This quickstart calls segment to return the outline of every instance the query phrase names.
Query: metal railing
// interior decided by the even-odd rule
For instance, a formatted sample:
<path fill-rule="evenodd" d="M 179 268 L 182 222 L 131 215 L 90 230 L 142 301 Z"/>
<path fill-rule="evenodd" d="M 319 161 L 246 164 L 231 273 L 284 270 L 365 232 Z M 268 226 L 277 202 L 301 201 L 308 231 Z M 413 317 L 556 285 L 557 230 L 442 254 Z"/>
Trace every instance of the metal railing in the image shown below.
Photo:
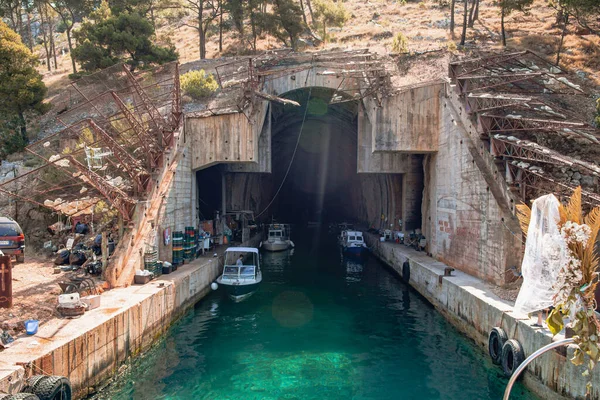
<path fill-rule="evenodd" d="M 503 398 L 503 400 L 509 400 L 510 394 L 513 386 L 519 376 L 522 372 L 534 359 L 543 354 L 551 350 L 562 346 L 566 346 L 575 342 L 573 338 L 567 338 L 549 344 L 537 350 L 524 360 L 514 372 L 511 377 L 507 385 Z"/>

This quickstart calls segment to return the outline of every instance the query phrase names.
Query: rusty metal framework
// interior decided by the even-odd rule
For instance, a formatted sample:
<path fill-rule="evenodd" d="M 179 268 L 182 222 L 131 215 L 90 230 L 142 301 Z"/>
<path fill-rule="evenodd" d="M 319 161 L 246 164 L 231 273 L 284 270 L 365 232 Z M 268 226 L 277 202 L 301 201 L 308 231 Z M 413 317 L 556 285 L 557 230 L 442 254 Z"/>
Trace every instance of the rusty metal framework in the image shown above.
<path fill-rule="evenodd" d="M 72 85 L 68 95 L 68 104 L 43 129 L 45 137 L 29 145 L 25 150 L 38 160 L 39 166 L 28 171 L 24 171 L 14 179 L 0 183 L 0 193 L 45 207 L 69 216 L 87 213 L 101 200 L 111 208 L 118 211 L 126 221 L 131 219 L 138 200 L 144 198 L 152 186 L 152 176 L 162 165 L 163 152 L 173 144 L 174 132 L 178 129 L 181 118 L 181 108 L 178 64 L 170 63 L 149 71 L 144 71 L 134 74 L 124 65 L 120 64 L 83 78 Z"/>
<path fill-rule="evenodd" d="M 592 176 L 595 183 L 583 189 L 583 200 L 589 205 L 600 205 L 599 184 L 600 168 L 595 164 L 561 154 L 560 142 L 571 140 L 591 146 L 599 145 L 600 131 L 586 122 L 584 118 L 569 109 L 565 97 L 585 94 L 581 87 L 575 83 L 567 72 L 529 51 L 520 51 L 487 55 L 451 62 L 449 69 L 450 78 L 468 113 L 477 127 L 481 138 L 490 152 L 497 160 L 497 165 L 503 169 L 508 186 L 525 202 L 542 193 L 552 191 L 559 195 L 569 195 L 576 185 L 556 174 L 557 169 L 575 169 L 583 175 Z M 559 143 L 557 150 L 536 143 L 540 138 L 545 143 Z"/>
<path fill-rule="evenodd" d="M 250 107 L 259 98 L 289 104 L 289 102 L 272 94 L 264 92 L 264 86 L 268 81 L 287 76 L 291 77 L 303 71 L 312 70 L 318 75 L 335 77 L 341 81 L 330 99 L 330 104 L 355 101 L 371 95 L 379 101 L 390 93 L 390 74 L 384 62 L 375 54 L 371 53 L 366 49 L 347 51 L 327 51 L 311 53 L 295 53 L 288 50 L 270 51 L 255 57 L 246 57 L 216 65 L 214 70 L 220 89 L 219 93 L 208 104 L 204 112 L 208 115 L 230 112 L 242 112 Z"/>

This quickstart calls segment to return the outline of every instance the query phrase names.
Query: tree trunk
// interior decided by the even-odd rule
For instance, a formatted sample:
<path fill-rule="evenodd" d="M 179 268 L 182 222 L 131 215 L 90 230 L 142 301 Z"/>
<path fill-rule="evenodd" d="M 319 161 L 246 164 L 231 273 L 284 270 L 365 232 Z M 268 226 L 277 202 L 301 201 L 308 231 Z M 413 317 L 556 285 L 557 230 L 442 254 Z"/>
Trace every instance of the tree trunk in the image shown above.
<path fill-rule="evenodd" d="M 18 116 L 20 123 L 20 127 L 21 135 L 25 143 L 28 144 L 27 130 L 26 125 L 26 121 L 23 113 L 20 109 L 18 112 Z"/>
<path fill-rule="evenodd" d="M 252 34 L 252 47 L 253 51 L 256 51 L 257 33 L 256 27 L 256 23 L 255 12 L 251 8 L 250 13 L 251 28 Z"/>
<path fill-rule="evenodd" d="M 314 17 L 312 8 L 310 0 L 306 0 L 307 6 L 308 7 L 311 21 L 312 24 L 314 21 Z"/>
<path fill-rule="evenodd" d="M 480 1 L 481 0 L 476 0 L 475 9 L 474 13 L 473 20 L 474 21 L 478 20 L 479 7 Z"/>
<path fill-rule="evenodd" d="M 307 18 L 306 16 L 304 4 L 303 0 L 299 0 L 302 12 L 302 15 L 304 23 L 308 26 Z"/>
<path fill-rule="evenodd" d="M 73 55 L 73 48 L 71 35 L 71 31 L 73 26 L 71 22 L 70 26 L 67 25 L 66 33 L 67 33 L 68 44 L 70 56 L 72 63 L 72 65 L 73 73 L 77 73 L 77 70 L 75 61 Z"/>
<path fill-rule="evenodd" d="M 505 12 L 504 8 L 501 3 L 501 32 L 502 44 L 505 48 L 506 46 L 506 37 L 504 19 L 505 21 Z"/>
<path fill-rule="evenodd" d="M 560 41 L 557 53 L 556 64 L 558 67 L 559 65 L 561 52 L 563 47 L 564 40 L 564 36 L 565 37 L 569 19 L 569 14 L 568 12 L 564 12 L 563 19 L 563 27 Z"/>
<path fill-rule="evenodd" d="M 465 45 L 467 28 L 468 4 L 468 0 L 464 0 L 463 21 L 461 40 L 460 45 L 463 46 Z"/>
<path fill-rule="evenodd" d="M 475 6 L 478 0 L 472 0 L 472 4 L 469 13 L 468 27 L 471 28 L 473 28 L 474 22 L 474 14 Z"/>
<path fill-rule="evenodd" d="M 28 10 L 24 10 L 26 14 L 27 18 L 27 25 L 28 43 L 29 50 L 33 52 L 33 36 L 31 24 L 31 18 L 30 14 Z"/>
<path fill-rule="evenodd" d="M 222 52 L 223 34 L 223 7 L 222 0 L 219 0 L 220 19 L 219 20 L 219 50 L 220 54 Z"/>
<path fill-rule="evenodd" d="M 451 7 L 450 26 L 450 31 L 453 37 L 454 34 L 455 22 L 455 15 L 454 11 L 455 7 L 455 1 L 457 0 L 452 0 L 451 3 Z"/>
<path fill-rule="evenodd" d="M 38 4 L 38 13 L 40 17 L 40 28 L 42 35 L 46 58 L 47 68 L 50 73 L 51 70 L 51 48 L 49 48 L 48 35 L 48 30 L 47 32 L 48 25 L 41 4 Z M 50 31 L 50 36 L 52 33 Z"/>
<path fill-rule="evenodd" d="M 57 67 L 57 61 L 56 48 L 54 38 L 54 24 L 52 20 L 52 16 L 51 16 L 47 13 L 46 15 L 48 23 L 50 40 L 50 46 L 52 51 L 54 63 L 54 68 L 56 71 Z"/>

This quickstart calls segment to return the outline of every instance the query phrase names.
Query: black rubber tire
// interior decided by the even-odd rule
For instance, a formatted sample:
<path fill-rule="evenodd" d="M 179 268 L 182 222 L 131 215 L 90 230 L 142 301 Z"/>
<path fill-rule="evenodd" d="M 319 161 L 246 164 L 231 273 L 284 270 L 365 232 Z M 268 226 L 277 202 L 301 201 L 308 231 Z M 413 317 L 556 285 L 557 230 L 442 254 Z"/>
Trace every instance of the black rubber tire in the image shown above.
<path fill-rule="evenodd" d="M 408 260 L 404 262 L 402 268 L 402 277 L 404 281 L 404 282 L 408 283 L 410 279 L 410 264 Z"/>
<path fill-rule="evenodd" d="M 26 380 L 26 383 L 21 392 L 28 393 L 34 393 L 33 388 L 38 384 L 40 380 L 46 377 L 46 375 L 34 375 L 32 376 Z"/>
<path fill-rule="evenodd" d="M 507 340 L 502 348 L 502 361 L 501 363 L 503 371 L 506 377 L 511 377 L 520 364 L 524 361 L 525 357 L 524 352 L 521 345 L 516 339 L 511 339 Z"/>
<path fill-rule="evenodd" d="M 70 382 L 68 378 L 60 376 L 46 376 L 39 380 L 32 388 L 32 393 L 38 396 L 40 400 L 71 400 L 72 396 L 72 390 Z"/>
<path fill-rule="evenodd" d="M 40 400 L 39 397 L 34 394 L 30 393 L 17 393 L 4 398 L 4 400 Z"/>
<path fill-rule="evenodd" d="M 488 351 L 493 363 L 499 365 L 501 364 L 503 347 L 508 338 L 507 334 L 502 328 L 498 327 L 494 327 L 490 332 L 488 339 Z"/>

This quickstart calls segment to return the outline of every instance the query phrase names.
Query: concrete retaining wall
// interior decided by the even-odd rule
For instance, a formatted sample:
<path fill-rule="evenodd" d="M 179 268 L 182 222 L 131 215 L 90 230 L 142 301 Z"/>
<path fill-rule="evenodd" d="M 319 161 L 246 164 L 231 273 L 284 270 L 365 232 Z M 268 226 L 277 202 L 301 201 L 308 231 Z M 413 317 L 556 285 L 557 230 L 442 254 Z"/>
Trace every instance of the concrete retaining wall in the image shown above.
<path fill-rule="evenodd" d="M 367 233 L 367 241 L 374 254 L 391 267 L 401 276 L 403 263 L 408 260 L 410 264 L 410 284 L 429 301 L 454 325 L 487 350 L 488 335 L 492 328 L 498 326 L 503 328 L 510 338 L 517 339 L 523 347 L 526 356 L 551 342 L 552 338 L 548 330 L 532 327 L 533 319 L 513 313 L 513 303 L 501 299 L 492 292 L 490 285 L 477 278 L 458 271 L 453 272 L 451 277 L 443 277 L 445 264 L 429 257 L 424 253 L 415 251 L 403 245 L 387 242 L 381 243 L 376 236 Z M 573 349 L 569 348 L 565 355 L 559 350 L 550 352 L 539 358 L 528 367 L 525 376 L 525 384 L 544 399 L 558 399 L 564 396 L 568 398 L 584 399 L 587 380 L 581 375 L 583 368 L 574 366 L 569 360 L 572 356 Z M 600 399 L 600 368 L 596 368 L 592 374 L 591 380 L 593 384 L 591 399 Z"/>
<path fill-rule="evenodd" d="M 71 380 L 76 398 L 84 397 L 94 392 L 96 388 L 114 375 L 119 367 L 133 357 L 140 355 L 164 334 L 171 324 L 211 290 L 210 285 L 218 276 L 223 258 L 200 259 L 182 267 L 176 272 L 144 285 L 135 285 L 125 288 L 112 290 L 103 294 L 101 307 L 85 313 L 80 319 L 57 319 L 45 324 L 35 336 L 21 338 L 10 348 L 1 352 L 0 369 L 0 392 L 14 393 L 19 390 L 25 377 L 36 374 L 42 374 L 66 376 Z M 247 245 L 256 246 L 261 239 L 257 235 Z"/>

